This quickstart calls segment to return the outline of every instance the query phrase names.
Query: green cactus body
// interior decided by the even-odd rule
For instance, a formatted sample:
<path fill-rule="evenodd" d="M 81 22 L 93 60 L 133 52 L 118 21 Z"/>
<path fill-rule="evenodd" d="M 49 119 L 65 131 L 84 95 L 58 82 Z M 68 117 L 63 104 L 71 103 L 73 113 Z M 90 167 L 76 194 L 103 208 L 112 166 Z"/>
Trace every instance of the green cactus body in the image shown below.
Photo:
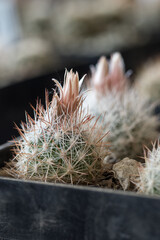
<path fill-rule="evenodd" d="M 90 140 L 89 141 L 89 137 L 93 139 L 93 136 L 88 136 L 92 134 L 86 132 L 86 130 L 82 129 L 71 130 L 72 127 L 64 130 L 60 129 L 55 129 L 49 124 L 48 128 L 42 130 L 42 131 L 38 138 L 33 138 L 33 129 L 30 133 L 26 133 L 24 138 L 18 142 L 19 147 L 19 152 L 15 159 L 15 167 L 17 172 L 20 178 L 34 179 L 38 179 L 46 181 L 51 181 L 73 183 L 80 183 L 90 182 L 96 179 L 97 175 L 101 168 L 101 163 L 99 154 L 96 148 L 95 143 Z M 30 141 L 25 141 L 26 138 L 30 139 Z"/>

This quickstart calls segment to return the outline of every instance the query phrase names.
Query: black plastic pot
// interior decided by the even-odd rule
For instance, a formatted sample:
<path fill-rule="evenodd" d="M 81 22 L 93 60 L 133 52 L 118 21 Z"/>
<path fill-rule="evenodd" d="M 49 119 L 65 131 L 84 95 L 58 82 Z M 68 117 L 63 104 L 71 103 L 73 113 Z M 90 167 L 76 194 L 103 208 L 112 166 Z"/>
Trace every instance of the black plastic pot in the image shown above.
<path fill-rule="evenodd" d="M 52 184 L 17 180 L 8 178 L 0 177 L 0 239 L 13 240 L 86 240 L 160 240 L 160 229 L 159 225 L 160 219 L 160 198 L 144 196 L 126 192 L 107 190 L 99 188 L 84 187 L 59 184 Z M 6 144 L 0 147 L 0 162 L 1 166 L 9 159 L 10 153 L 10 144 Z"/>

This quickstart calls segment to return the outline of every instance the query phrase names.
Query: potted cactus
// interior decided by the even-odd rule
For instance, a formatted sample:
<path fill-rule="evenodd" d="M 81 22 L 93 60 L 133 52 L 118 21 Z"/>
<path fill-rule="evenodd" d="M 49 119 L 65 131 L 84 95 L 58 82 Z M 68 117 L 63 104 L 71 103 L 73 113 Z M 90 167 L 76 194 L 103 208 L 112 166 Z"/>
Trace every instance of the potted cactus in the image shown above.
<path fill-rule="evenodd" d="M 1 174 L 0 181 L 0 237 L 5 239 L 70 239 L 142 239 L 159 239 L 160 231 L 154 220 L 160 220 L 159 201 L 157 196 L 147 196 L 136 193 L 110 190 L 109 188 L 124 189 L 124 174 L 120 179 L 119 169 L 116 164 L 124 164 L 128 172 L 127 179 L 129 185 L 133 184 L 135 189 L 147 193 L 145 185 L 147 173 L 153 158 L 157 159 L 158 149 L 154 147 L 153 152 L 146 155 L 146 163 L 141 164 L 135 160 L 140 155 L 143 148 L 143 143 L 148 143 L 158 137 L 158 118 L 151 114 L 152 107 L 148 107 L 147 102 L 136 96 L 134 89 L 129 88 L 121 56 L 115 53 L 109 64 L 103 56 L 92 73 L 88 91 L 80 92 L 84 77 L 79 81 L 78 73 L 65 72 L 63 88 L 58 81 L 54 80 L 59 90 L 59 94 L 54 92 L 51 102 L 46 91 L 46 104 L 44 108 L 39 101 L 34 109 L 34 120 L 26 113 L 26 123 L 21 123 L 21 128 L 17 127 L 21 138 L 14 141 L 13 145 L 2 146 L 0 150 L 0 162 L 7 162 Z M 139 178 L 137 183 L 129 171 L 135 166 Z M 14 154 L 9 157 L 9 149 L 14 146 Z M 154 180 L 151 187 L 157 192 L 158 187 L 153 186 Z M 123 157 L 129 157 L 126 162 Z M 130 158 L 135 158 L 132 162 Z"/>

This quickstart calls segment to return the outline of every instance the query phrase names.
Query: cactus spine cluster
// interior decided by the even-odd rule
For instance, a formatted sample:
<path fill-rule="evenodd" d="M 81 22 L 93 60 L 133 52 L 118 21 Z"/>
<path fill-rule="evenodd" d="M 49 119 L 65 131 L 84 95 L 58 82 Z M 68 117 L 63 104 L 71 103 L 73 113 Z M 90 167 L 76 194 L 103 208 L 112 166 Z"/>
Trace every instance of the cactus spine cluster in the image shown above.
<path fill-rule="evenodd" d="M 79 80 L 78 73 L 73 73 L 72 70 L 69 72 L 65 71 L 64 84 L 63 88 L 58 81 L 54 80 L 59 90 L 60 94 L 54 93 L 52 101 L 50 103 L 46 94 L 46 109 L 39 102 L 36 106 L 34 120 L 29 116 L 26 117 L 26 122 L 19 131 L 22 138 L 16 142 L 15 156 L 9 164 L 7 171 L 15 177 L 25 179 L 30 179 L 44 181 L 65 183 L 78 184 L 96 184 L 101 175 L 103 158 L 108 154 L 108 147 L 103 139 L 104 132 L 96 125 L 96 120 L 94 124 L 90 121 L 94 118 L 89 115 L 85 114 L 84 115 L 82 106 L 83 102 L 83 96 L 79 94 L 79 84 L 81 84 L 84 79 Z"/>

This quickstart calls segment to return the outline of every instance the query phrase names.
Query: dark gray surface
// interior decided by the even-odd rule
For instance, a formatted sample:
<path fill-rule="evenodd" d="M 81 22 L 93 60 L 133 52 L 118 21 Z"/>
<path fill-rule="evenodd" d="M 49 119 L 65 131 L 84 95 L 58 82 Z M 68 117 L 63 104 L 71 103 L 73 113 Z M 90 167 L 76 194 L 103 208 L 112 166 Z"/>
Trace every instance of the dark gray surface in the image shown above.
<path fill-rule="evenodd" d="M 105 190 L 100 188 L 76 187 L 76 186 L 57 184 L 52 184 L 24 181 L 5 178 L 0 177 L 0 240 L 84 240 L 160 240 L 160 198 L 154 198 L 116 191 Z M 10 144 L 6 144 L 0 147 L 0 164 L 2 165 L 3 161 L 7 161 L 9 157 Z"/>
<path fill-rule="evenodd" d="M 60 185 L 43 184 L 37 183 L 6 179 L 0 178 L 0 239 L 33 240 L 59 240 L 63 239 L 68 240 L 115 240 L 127 239 L 140 240 L 149 240 L 160 239 L 160 229 L 159 225 L 160 219 L 160 200 L 118 193 L 110 191 L 98 190 L 89 188 L 75 187 Z"/>
<path fill-rule="evenodd" d="M 13 144 L 14 143 L 8 142 L 2 145 L 0 145 L 0 168 L 4 166 L 5 162 L 9 161 L 9 159 L 10 159 L 12 155 L 12 151 L 11 151 Z"/>

